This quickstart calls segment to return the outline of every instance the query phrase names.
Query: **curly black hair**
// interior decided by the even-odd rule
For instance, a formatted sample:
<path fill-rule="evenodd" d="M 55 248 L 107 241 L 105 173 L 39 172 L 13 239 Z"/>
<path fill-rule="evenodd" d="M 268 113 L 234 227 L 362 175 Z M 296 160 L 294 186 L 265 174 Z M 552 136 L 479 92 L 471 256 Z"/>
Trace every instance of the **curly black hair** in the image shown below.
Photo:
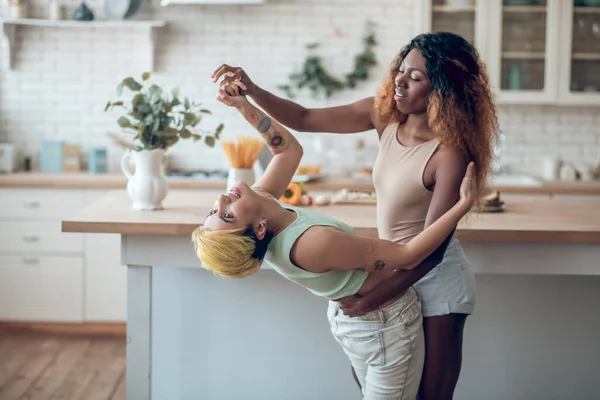
<path fill-rule="evenodd" d="M 394 100 L 394 79 L 403 60 L 413 48 L 423 56 L 431 84 L 427 112 L 430 129 L 440 138 L 441 143 L 459 150 L 470 160 L 474 161 L 477 169 L 477 192 L 482 193 L 493 159 L 493 149 L 499 130 L 498 122 L 487 70 L 474 46 L 458 34 L 447 32 L 421 34 L 412 39 L 400 52 L 391 65 L 378 91 L 375 101 L 376 112 L 384 122 L 402 122 L 408 117 L 399 111 Z"/>

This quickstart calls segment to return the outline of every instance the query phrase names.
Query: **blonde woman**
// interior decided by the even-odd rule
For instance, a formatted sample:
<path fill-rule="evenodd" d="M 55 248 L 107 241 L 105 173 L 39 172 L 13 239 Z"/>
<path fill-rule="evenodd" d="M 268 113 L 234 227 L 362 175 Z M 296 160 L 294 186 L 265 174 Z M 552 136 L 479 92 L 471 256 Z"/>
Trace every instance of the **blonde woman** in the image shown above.
<path fill-rule="evenodd" d="M 242 183 L 218 196 L 203 225 L 194 230 L 192 238 L 203 267 L 223 277 L 240 278 L 255 274 L 264 261 L 287 279 L 306 288 L 314 294 L 329 299 L 328 316 L 332 333 L 351 361 L 365 399 L 416 399 L 424 361 L 424 342 L 420 301 L 415 290 L 411 287 L 380 306 L 379 310 L 357 317 L 348 317 L 341 312 L 337 300 L 350 296 L 367 294 L 396 269 L 413 269 L 449 239 L 456 225 L 473 205 L 475 189 L 474 164 L 469 164 L 460 189 L 460 200 L 446 213 L 407 244 L 397 244 L 387 240 L 356 236 L 352 228 L 345 224 L 310 210 L 286 205 L 277 200 L 286 189 L 303 156 L 302 147 L 287 130 L 248 102 L 245 96 L 237 96 L 238 90 L 233 82 L 220 88 L 217 97 L 224 104 L 235 107 L 250 124 L 255 127 L 269 146 L 274 156 L 264 174 L 252 188 Z M 443 255 L 444 246 L 427 262 L 438 263 Z"/>

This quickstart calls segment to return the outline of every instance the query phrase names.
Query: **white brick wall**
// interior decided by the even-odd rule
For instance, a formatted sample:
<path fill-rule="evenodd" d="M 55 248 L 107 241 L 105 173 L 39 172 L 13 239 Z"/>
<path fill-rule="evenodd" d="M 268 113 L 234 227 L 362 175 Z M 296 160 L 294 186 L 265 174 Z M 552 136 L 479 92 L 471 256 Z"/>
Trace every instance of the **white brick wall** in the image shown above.
<path fill-rule="evenodd" d="M 156 71 L 153 76 L 154 81 L 167 87 L 179 86 L 183 94 L 203 103 L 215 113 L 201 126 L 209 128 L 222 121 L 227 125 L 223 135 L 228 138 L 253 132 L 238 114 L 213 100 L 216 87 L 209 79 L 210 73 L 223 62 L 244 67 L 255 81 L 265 88 L 281 94 L 275 87 L 301 64 L 305 53 L 304 44 L 317 41 L 321 42 L 320 53 L 331 72 L 341 75 L 351 69 L 354 56 L 360 49 L 365 23 L 368 19 L 377 21 L 379 65 L 370 81 L 328 100 L 314 100 L 306 95 L 296 99 L 305 106 L 342 104 L 373 94 L 385 69 L 395 54 L 414 34 L 416 12 L 413 0 L 269 0 L 265 6 L 182 6 L 162 8 L 156 4 L 146 7 L 138 18 L 166 19 L 169 24 L 159 35 L 156 45 Z M 15 65 L 11 72 L 3 68 L 0 73 L 0 139 L 19 142 L 26 153 L 37 157 L 41 138 L 59 138 L 81 146 L 84 151 L 93 146 L 109 147 L 113 169 L 117 168 L 121 152 L 105 137 L 107 131 L 117 132 L 118 112 L 103 113 L 104 103 L 115 98 L 115 85 L 126 75 L 140 76 L 148 49 L 146 31 L 133 29 L 80 29 L 19 27 Z M 500 110 L 502 127 L 508 137 L 503 157 L 517 169 L 537 168 L 543 156 L 552 155 L 595 162 L 600 155 L 598 108 L 506 107 Z M 217 169 L 227 167 L 220 145 L 213 149 L 186 141 L 172 149 L 174 167 Z M 324 149 L 337 149 L 342 155 L 336 163 L 353 163 L 356 158 L 345 156 L 357 138 L 364 137 L 371 146 L 376 145 L 376 137 L 371 133 L 342 137 L 308 134 L 298 135 L 306 148 L 306 163 L 320 159 L 314 148 L 315 137 L 324 139 Z M 34 16 L 45 16 L 45 0 L 34 0 L 31 12 Z M 103 0 L 87 1 L 98 18 L 103 18 Z M 70 17 L 79 0 L 63 1 Z M 371 148 L 367 164 L 375 157 Z M 342 35 L 333 35 L 337 28 Z"/>

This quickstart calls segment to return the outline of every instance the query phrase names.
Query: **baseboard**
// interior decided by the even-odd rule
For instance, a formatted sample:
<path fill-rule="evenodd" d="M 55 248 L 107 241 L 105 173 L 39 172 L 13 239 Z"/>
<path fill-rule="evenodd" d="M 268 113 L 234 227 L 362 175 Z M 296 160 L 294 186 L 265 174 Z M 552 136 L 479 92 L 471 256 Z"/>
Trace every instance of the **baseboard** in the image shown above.
<path fill-rule="evenodd" d="M 51 323 L 29 322 L 0 322 L 0 332 L 7 331 L 23 331 L 43 333 L 71 335 L 96 336 L 126 336 L 126 323 L 111 323 L 97 322 L 75 323 Z"/>

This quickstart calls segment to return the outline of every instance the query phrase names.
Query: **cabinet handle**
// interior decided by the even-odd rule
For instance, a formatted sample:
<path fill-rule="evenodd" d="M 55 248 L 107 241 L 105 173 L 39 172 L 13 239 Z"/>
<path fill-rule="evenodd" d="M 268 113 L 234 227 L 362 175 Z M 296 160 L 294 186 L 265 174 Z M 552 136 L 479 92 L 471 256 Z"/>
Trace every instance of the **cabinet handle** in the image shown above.
<path fill-rule="evenodd" d="M 38 236 L 30 235 L 25 235 L 27 236 L 23 236 L 23 240 L 28 243 L 30 243 L 39 242 L 40 238 Z"/>
<path fill-rule="evenodd" d="M 23 258 L 23 263 L 29 265 L 35 265 L 39 264 L 39 259 L 37 258 Z"/>
<path fill-rule="evenodd" d="M 31 209 L 34 208 L 39 208 L 40 204 L 38 201 L 24 201 L 23 204 L 24 207 L 27 208 Z"/>

